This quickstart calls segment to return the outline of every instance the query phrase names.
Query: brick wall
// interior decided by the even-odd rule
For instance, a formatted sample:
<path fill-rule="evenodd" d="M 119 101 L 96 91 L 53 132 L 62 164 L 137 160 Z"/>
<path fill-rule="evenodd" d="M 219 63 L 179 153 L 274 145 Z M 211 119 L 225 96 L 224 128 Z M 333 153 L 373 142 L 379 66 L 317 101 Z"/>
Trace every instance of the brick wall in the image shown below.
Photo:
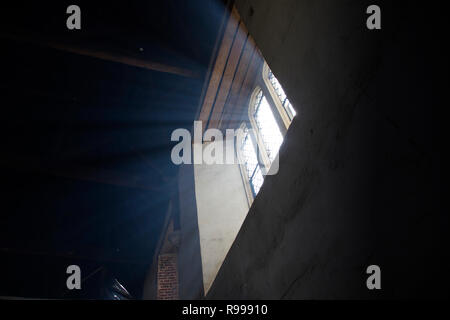
<path fill-rule="evenodd" d="M 178 286 L 177 254 L 162 254 L 158 256 L 157 288 L 157 300 L 175 300 L 179 299 Z"/>

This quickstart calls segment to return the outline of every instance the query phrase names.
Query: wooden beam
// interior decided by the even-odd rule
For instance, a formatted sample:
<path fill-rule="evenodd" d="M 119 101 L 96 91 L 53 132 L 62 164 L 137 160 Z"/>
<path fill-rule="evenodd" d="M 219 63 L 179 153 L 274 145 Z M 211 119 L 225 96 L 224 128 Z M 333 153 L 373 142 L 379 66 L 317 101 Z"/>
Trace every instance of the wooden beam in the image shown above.
<path fill-rule="evenodd" d="M 226 119 L 224 116 L 222 123 L 222 127 L 227 128 L 237 128 L 240 124 L 242 122 L 243 114 L 246 119 L 245 115 L 248 111 L 248 105 L 249 99 L 253 89 L 255 88 L 255 82 L 259 71 L 260 71 L 264 61 L 261 54 L 255 46 L 255 50 L 253 55 L 247 72 L 239 93 L 238 97 L 233 104 L 229 105 L 230 109 L 229 110 Z"/>
<path fill-rule="evenodd" d="M 48 43 L 48 46 L 52 48 L 72 53 L 91 57 L 123 64 L 131 66 L 159 72 L 169 73 L 181 76 L 192 78 L 198 78 L 201 76 L 199 74 L 191 70 L 186 69 L 174 66 L 146 60 L 126 56 L 98 50 L 81 48 L 77 47 L 54 43 Z"/>
<path fill-rule="evenodd" d="M 233 43 L 228 59 L 225 70 L 222 77 L 219 90 L 217 94 L 211 116 L 208 124 L 208 128 L 217 128 L 220 120 L 225 103 L 229 94 L 230 89 L 233 82 L 237 67 L 239 63 L 243 50 L 245 44 L 248 36 L 247 30 L 242 22 L 240 22 Z"/>
<path fill-rule="evenodd" d="M 209 119 L 216 97 L 217 93 L 227 61 L 233 42 L 234 37 L 237 31 L 239 20 L 239 16 L 235 7 L 233 7 L 232 12 L 229 18 L 218 53 L 212 73 L 208 83 L 208 88 L 204 97 L 200 113 L 198 120 L 203 121 L 205 127 Z"/>
<path fill-rule="evenodd" d="M 49 47 L 58 50 L 99 59 L 123 64 L 153 71 L 168 73 L 191 78 L 200 78 L 201 75 L 197 72 L 187 69 L 175 66 L 128 56 L 106 51 L 90 48 L 86 48 L 78 46 L 46 40 L 41 40 L 39 41 L 27 36 L 0 33 L 0 38 L 10 39 L 12 40 L 29 43 L 41 46 Z"/>
<path fill-rule="evenodd" d="M 226 129 L 228 128 L 224 125 L 232 114 L 237 100 L 242 89 L 243 84 L 255 52 L 256 46 L 251 36 L 248 36 L 239 65 L 234 78 L 231 89 L 224 107 L 224 110 L 221 117 L 220 116 L 218 127 L 221 129 Z"/>

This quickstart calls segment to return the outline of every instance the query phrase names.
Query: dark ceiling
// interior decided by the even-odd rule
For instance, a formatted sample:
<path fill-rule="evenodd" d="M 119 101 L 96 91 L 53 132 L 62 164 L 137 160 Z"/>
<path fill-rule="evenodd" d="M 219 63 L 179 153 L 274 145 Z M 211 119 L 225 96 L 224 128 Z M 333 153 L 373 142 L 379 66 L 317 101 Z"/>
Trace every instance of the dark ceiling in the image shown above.
<path fill-rule="evenodd" d="M 107 270 L 123 284 L 134 297 L 140 298 L 145 276 L 161 231 L 169 200 L 175 199 L 177 170 L 170 160 L 170 134 L 176 128 L 190 128 L 196 114 L 204 80 L 219 31 L 224 8 L 220 1 L 201 0 L 195 1 L 166 0 L 125 2 L 76 1 L 81 9 L 82 29 L 69 31 L 66 27 L 66 8 L 73 2 L 1 4 L 0 38 L 1 44 L 0 83 L 2 122 L 1 129 L 1 169 L 2 183 L 0 225 L 0 296 L 56 298 L 65 296 L 66 266 L 77 263 L 82 268 L 82 277 L 101 267 Z M 185 70 L 188 75 L 157 71 L 132 65 L 137 60 Z M 91 52 L 100 52 L 123 57 L 122 62 L 100 58 Z"/>

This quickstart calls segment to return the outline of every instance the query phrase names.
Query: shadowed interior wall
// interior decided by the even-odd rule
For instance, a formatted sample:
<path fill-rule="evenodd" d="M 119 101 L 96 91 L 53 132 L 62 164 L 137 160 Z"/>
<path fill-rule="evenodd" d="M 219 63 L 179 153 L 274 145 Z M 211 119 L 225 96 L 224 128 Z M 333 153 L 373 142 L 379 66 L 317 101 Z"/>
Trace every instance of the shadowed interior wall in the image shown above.
<path fill-rule="evenodd" d="M 283 86 L 297 113 L 280 150 L 280 169 L 278 175 L 266 177 L 265 182 L 252 207 L 207 296 L 213 299 L 378 298 L 436 296 L 445 293 L 445 286 L 438 274 L 444 274 L 447 251 L 442 248 L 447 218 L 434 208 L 436 204 L 432 187 L 434 155 L 431 148 L 432 134 L 432 104 L 426 91 L 433 92 L 432 76 L 433 62 L 442 56 L 425 59 L 436 45 L 427 35 L 429 31 L 426 25 L 416 23 L 420 9 L 406 3 L 377 1 L 382 10 L 382 30 L 369 31 L 366 27 L 368 1 L 237 0 L 235 4 L 242 19 L 270 67 Z M 369 291 L 366 287 L 366 267 L 372 264 L 380 265 L 382 290 Z"/>

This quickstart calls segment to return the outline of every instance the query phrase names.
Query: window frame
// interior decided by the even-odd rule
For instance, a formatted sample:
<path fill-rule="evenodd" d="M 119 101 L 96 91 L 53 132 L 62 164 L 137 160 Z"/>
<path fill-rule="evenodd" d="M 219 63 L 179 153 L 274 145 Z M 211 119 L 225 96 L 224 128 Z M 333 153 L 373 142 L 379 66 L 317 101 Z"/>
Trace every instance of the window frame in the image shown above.
<path fill-rule="evenodd" d="M 269 79 L 269 72 L 270 68 L 266 62 L 264 62 L 262 73 L 262 80 L 273 103 L 272 108 L 276 110 L 285 129 L 286 130 L 281 132 L 285 135 L 292 121 L 286 109 L 283 105 L 278 95 Z"/>
<path fill-rule="evenodd" d="M 251 126 L 253 130 L 254 135 L 256 135 L 254 142 L 258 149 L 263 151 L 260 154 L 262 158 L 263 166 L 263 170 L 262 172 L 265 176 L 270 167 L 271 163 L 260 130 L 256 122 L 254 115 L 256 111 L 254 107 L 255 107 L 255 101 L 258 94 L 260 90 L 265 97 L 264 92 L 260 86 L 256 86 L 252 94 L 249 104 L 248 111 L 248 115 Z M 280 127 L 280 130 L 284 138 L 283 130 L 282 132 Z M 269 101 L 269 106 L 273 109 Z M 279 126 L 278 120 L 277 123 Z"/>
<path fill-rule="evenodd" d="M 251 126 L 251 130 L 248 133 L 257 149 L 257 159 L 262 161 L 259 165 L 264 178 L 270 169 L 271 163 L 259 128 L 256 122 L 255 116 L 255 100 L 260 91 L 266 99 L 272 111 L 283 138 L 283 140 L 292 121 L 292 120 L 269 79 L 269 68 L 266 62 L 264 62 L 262 70 L 256 80 L 254 88 L 248 102 L 248 122 L 241 122 L 240 129 L 247 130 L 247 123 Z M 238 147 L 236 151 L 240 169 L 243 180 L 249 206 L 250 207 L 256 195 L 245 166 L 245 159 L 241 152 L 245 136 L 244 134 L 240 140 L 241 141 L 236 141 Z M 279 155 L 279 151 L 276 156 L 277 158 Z M 258 149 L 260 157 L 258 156 Z"/>
<path fill-rule="evenodd" d="M 242 149 L 244 140 L 246 135 L 244 134 L 240 136 L 236 136 L 236 144 L 239 148 L 236 148 L 236 155 L 238 160 L 239 166 L 240 171 L 243 182 L 246 195 L 247 201 L 249 208 L 250 208 L 253 201 L 256 195 L 253 188 L 245 166 L 245 159 L 242 153 Z M 246 124 L 244 121 L 239 128 L 241 130 L 244 132 L 248 129 Z M 248 133 L 256 146 L 256 140 L 251 130 Z"/>

